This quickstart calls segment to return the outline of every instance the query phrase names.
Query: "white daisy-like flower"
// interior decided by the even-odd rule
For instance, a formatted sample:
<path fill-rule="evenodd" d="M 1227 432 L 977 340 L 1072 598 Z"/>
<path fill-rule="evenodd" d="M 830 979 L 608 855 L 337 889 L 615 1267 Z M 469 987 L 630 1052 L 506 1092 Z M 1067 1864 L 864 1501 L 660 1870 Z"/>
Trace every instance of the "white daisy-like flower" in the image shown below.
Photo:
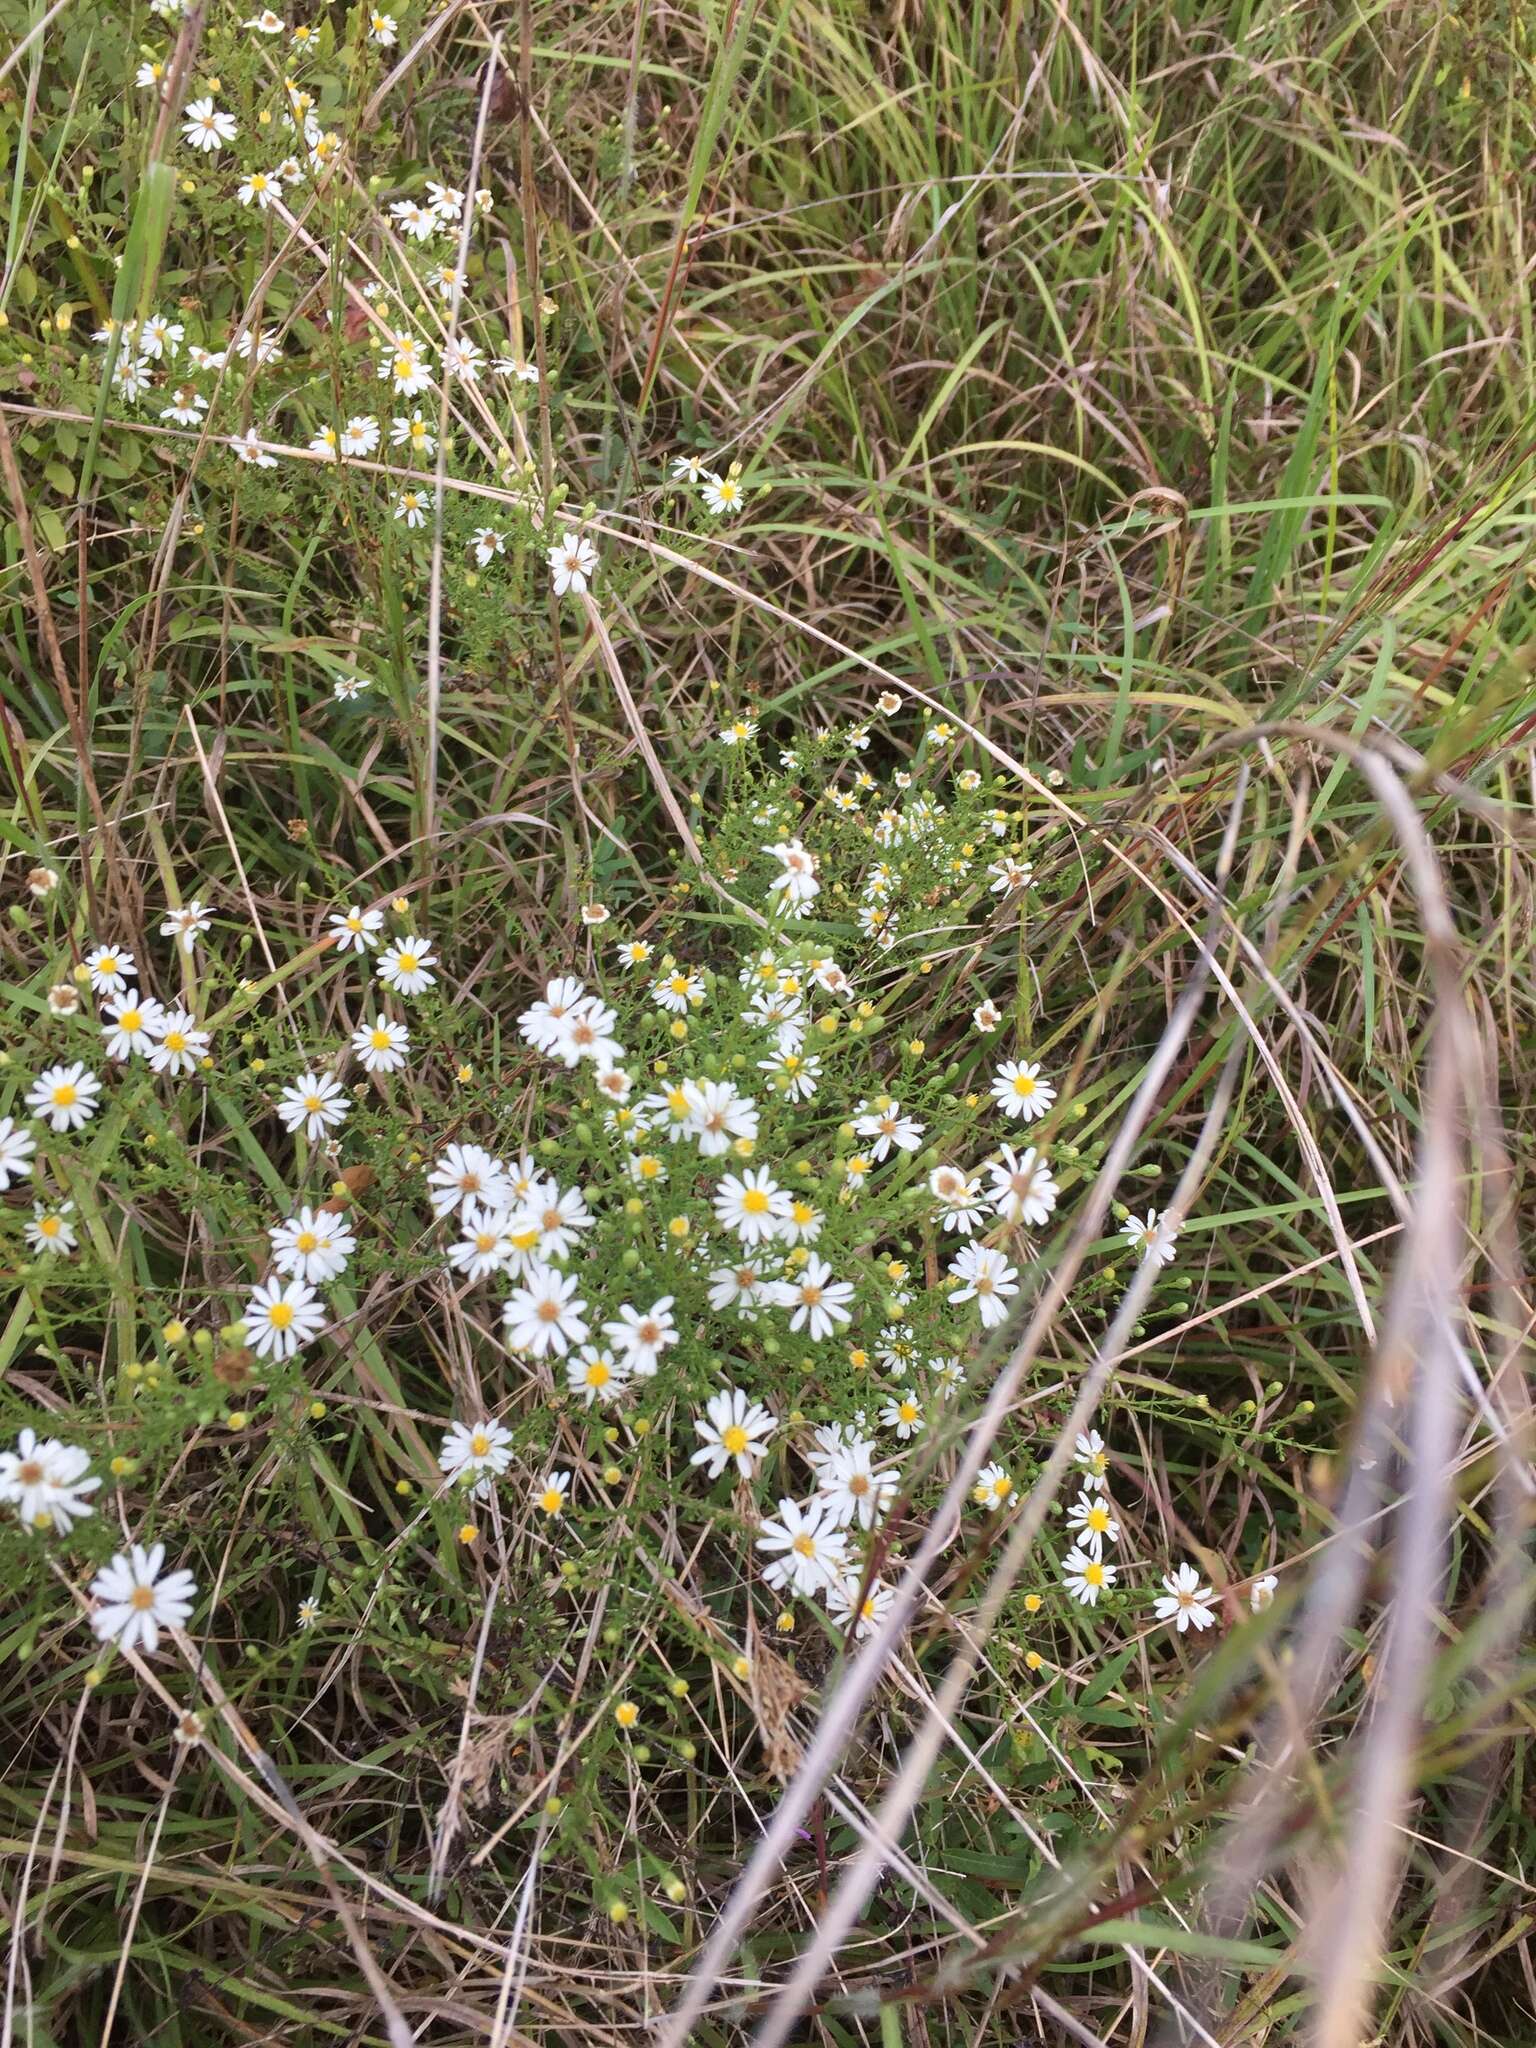
<path fill-rule="evenodd" d="M 1095 1557 L 1102 1557 L 1105 1543 L 1119 1544 L 1120 1528 L 1106 1492 L 1084 1489 L 1068 1510 L 1067 1521 L 1078 1547 Z"/>
<path fill-rule="evenodd" d="M 820 892 L 820 883 L 817 877 L 815 856 L 796 838 L 764 847 L 764 851 L 781 862 L 781 871 L 769 885 L 769 894 L 781 896 L 781 906 L 790 917 L 808 916 L 810 904 Z"/>
<path fill-rule="evenodd" d="M 183 113 L 183 139 L 195 149 L 212 154 L 236 138 L 238 130 L 234 115 L 216 108 L 211 95 L 188 102 Z"/>
<path fill-rule="evenodd" d="M 416 487 L 410 487 L 401 491 L 395 501 L 393 517 L 398 521 L 403 521 L 408 529 L 418 529 L 424 526 L 433 506 L 433 495 L 431 491 Z"/>
<path fill-rule="evenodd" d="M 97 1604 L 89 1618 L 98 1641 L 115 1643 L 125 1651 L 141 1650 L 151 1656 L 158 1650 L 161 1629 L 182 1628 L 191 1615 L 198 1588 L 192 1574 L 184 1569 L 164 1573 L 165 1545 L 158 1542 L 148 1549 L 134 1543 L 127 1554 L 118 1554 L 94 1577 L 89 1590 Z"/>
<path fill-rule="evenodd" d="M 435 455 L 437 443 L 435 434 L 419 409 L 408 416 L 394 416 L 391 425 L 391 442 L 393 446 L 406 448 L 410 454 L 428 457 Z"/>
<path fill-rule="evenodd" d="M 585 1344 L 566 1360 L 567 1389 L 590 1409 L 594 1403 L 607 1404 L 619 1398 L 628 1384 L 629 1370 L 627 1363 L 608 1347 Z"/>
<path fill-rule="evenodd" d="M 1101 1592 L 1112 1589 L 1116 1583 L 1117 1567 L 1075 1546 L 1069 1551 L 1062 1564 L 1062 1581 L 1068 1593 L 1079 1605 L 1096 1606 Z"/>
<path fill-rule="evenodd" d="M 313 1288 L 301 1279 L 280 1277 L 266 1279 L 252 1290 L 241 1318 L 246 1328 L 248 1345 L 258 1357 L 270 1357 L 278 1361 L 289 1359 L 317 1336 L 326 1322 L 327 1309 Z"/>
<path fill-rule="evenodd" d="M 507 1470 L 513 1455 L 511 1433 L 499 1421 L 484 1419 L 469 1423 L 456 1421 L 451 1424 L 440 1447 L 439 1466 L 453 1481 L 469 1476 L 479 1479 L 487 1475 L 499 1476 Z"/>
<path fill-rule="evenodd" d="M 670 970 L 655 983 L 651 991 L 653 999 L 659 1007 L 674 1015 L 685 1015 L 702 1005 L 706 994 L 702 978 L 694 972 L 679 967 Z"/>
<path fill-rule="evenodd" d="M 538 1223 L 540 1232 L 539 1257 L 549 1261 L 564 1261 L 579 1247 L 581 1233 L 593 1229 L 596 1220 L 589 1209 L 583 1191 L 578 1188 L 562 1190 L 550 1179 L 543 1188 L 532 1191 L 523 1213 Z"/>
<path fill-rule="evenodd" d="M 332 685 L 333 699 L 338 702 L 352 701 L 361 693 L 373 687 L 371 679 L 354 670 L 346 670 L 334 675 Z"/>
<path fill-rule="evenodd" d="M 876 1465 L 878 1450 L 874 1441 L 852 1437 L 835 1452 L 819 1476 L 819 1491 L 830 1503 L 838 1526 L 846 1527 L 856 1522 L 860 1528 L 870 1531 L 883 1516 L 898 1491 L 899 1479 L 895 1469 Z"/>
<path fill-rule="evenodd" d="M 391 1073 L 402 1070 L 406 1065 L 410 1041 L 407 1027 L 378 1014 L 372 1024 L 360 1025 L 351 1036 L 351 1048 L 369 1074 Z"/>
<path fill-rule="evenodd" d="M 1215 1596 L 1211 1588 L 1203 1584 L 1194 1566 L 1186 1561 L 1171 1575 L 1165 1575 L 1162 1581 L 1165 1593 L 1155 1599 L 1154 1610 L 1157 1621 L 1171 1622 L 1181 1635 L 1192 1627 L 1198 1632 L 1213 1626 L 1216 1618 L 1212 1605 Z"/>
<path fill-rule="evenodd" d="M 99 1104 L 101 1082 L 80 1062 L 52 1066 L 39 1075 L 25 1097 L 27 1108 L 37 1117 L 46 1119 L 56 1134 L 81 1129 L 94 1115 Z"/>
<path fill-rule="evenodd" d="M 770 1077 L 770 1085 L 788 1101 L 807 1101 L 815 1097 L 823 1064 L 818 1056 L 789 1051 L 758 1062 L 759 1069 Z"/>
<path fill-rule="evenodd" d="M 851 1626 L 855 1640 L 862 1641 L 873 1635 L 884 1619 L 895 1597 L 894 1590 L 875 1578 L 861 1591 L 861 1575 L 851 1574 L 831 1587 L 827 1601 L 829 1616 L 846 1630 Z"/>
<path fill-rule="evenodd" d="M 622 941 L 616 948 L 619 964 L 623 967 L 630 970 L 646 965 L 653 956 L 654 948 L 650 942 L 642 939 Z"/>
<path fill-rule="evenodd" d="M 35 1203 L 32 1217 L 25 1226 L 25 1236 L 32 1250 L 39 1255 L 68 1255 L 77 1249 L 78 1237 L 71 1219 L 75 1206 L 72 1201 L 66 1200 L 57 1204 Z"/>
<path fill-rule="evenodd" d="M 955 1305 L 974 1299 L 984 1327 L 995 1327 L 1006 1319 L 1008 1300 L 1019 1292 L 1017 1270 L 997 1249 L 968 1243 L 948 1268 L 950 1275 L 963 1283 L 949 1298 Z"/>
<path fill-rule="evenodd" d="M 337 1278 L 345 1271 L 358 1242 L 349 1225 L 339 1216 L 305 1206 L 291 1219 L 269 1229 L 273 1265 L 279 1273 L 317 1287 Z"/>
<path fill-rule="evenodd" d="M 379 378 L 389 382 L 396 395 L 411 398 L 430 388 L 432 380 L 429 360 L 424 346 L 408 337 L 396 339 L 378 370 Z M 437 227 L 434 217 L 424 210 L 419 210 L 427 235 Z"/>
<path fill-rule="evenodd" d="M 29 1178 L 32 1172 L 32 1163 L 37 1147 L 37 1139 L 9 1116 L 0 1117 L 0 1192 L 6 1191 L 12 1183 Z"/>
<path fill-rule="evenodd" d="M 123 994 L 131 982 L 138 981 L 138 972 L 133 954 L 123 948 L 108 945 L 95 948 L 85 955 L 84 964 L 88 972 L 92 989 L 98 996 L 107 997 Z"/>
<path fill-rule="evenodd" d="M 758 1308 L 770 1299 L 769 1284 L 760 1264 L 748 1258 L 736 1265 L 714 1269 L 708 1276 L 708 1305 L 718 1312 L 733 1310 L 744 1320 L 755 1321 Z"/>
<path fill-rule="evenodd" d="M 490 527 L 481 527 L 474 531 L 468 544 L 478 565 L 483 569 L 496 557 L 505 553 L 505 536 L 500 530 Z"/>
<path fill-rule="evenodd" d="M 1250 1609 L 1255 1614 L 1267 1611 L 1274 1601 L 1279 1584 L 1278 1577 L 1272 1573 L 1254 1580 L 1249 1588 Z"/>
<path fill-rule="evenodd" d="M 790 1310 L 790 1329 L 795 1332 L 804 1331 L 810 1342 L 820 1341 L 851 1320 L 851 1303 L 855 1290 L 852 1282 L 835 1280 L 828 1262 L 813 1253 L 793 1276 L 776 1283 L 773 1298 L 779 1307 Z"/>
<path fill-rule="evenodd" d="M 378 946 L 384 921 L 384 912 L 378 908 L 364 909 L 358 906 L 349 906 L 346 910 L 331 913 L 328 932 L 339 952 L 354 950 L 360 954 Z"/>
<path fill-rule="evenodd" d="M 396 17 L 380 11 L 371 11 L 368 17 L 368 39 L 380 47 L 393 47 L 399 39 Z"/>
<path fill-rule="evenodd" d="M 282 1091 L 276 1106 L 279 1119 L 290 1133 L 297 1133 L 301 1128 L 311 1143 L 324 1138 L 330 1129 L 345 1120 L 351 1105 L 339 1083 L 331 1076 L 306 1073 Z"/>
<path fill-rule="evenodd" d="M 478 1144 L 453 1142 L 446 1146 L 427 1178 L 428 1195 L 435 1215 L 441 1220 L 462 1205 L 510 1212 L 519 1198 L 519 1191 L 503 1163 Z"/>
<path fill-rule="evenodd" d="M 322 425 L 311 437 L 307 445 L 308 452 L 330 461 L 339 460 L 340 448 L 340 436 L 337 429 L 329 425 Z"/>
<path fill-rule="evenodd" d="M 140 996 L 137 990 L 130 989 L 105 1005 L 108 1022 L 102 1026 L 105 1053 L 114 1061 L 125 1062 L 135 1054 L 148 1055 L 151 1051 L 163 1017 L 162 1007 L 155 999 Z"/>
<path fill-rule="evenodd" d="M 552 1053 L 571 1014 L 588 1006 L 595 1000 L 576 977 L 567 976 L 554 978 L 547 984 L 544 997 L 519 1014 L 518 1025 L 520 1035 L 539 1052 Z"/>
<path fill-rule="evenodd" d="M 938 1218 L 942 1226 L 968 1236 L 985 1222 L 983 1195 L 976 1177 L 952 1165 L 945 1164 L 934 1168 L 929 1177 L 929 1189 L 938 1204 Z"/>
<path fill-rule="evenodd" d="M 174 388 L 171 404 L 161 410 L 160 417 L 183 427 L 199 426 L 203 414 L 207 411 L 207 399 L 190 384 L 183 384 Z"/>
<path fill-rule="evenodd" d="M 681 454 L 673 458 L 671 473 L 673 480 L 697 485 L 707 472 L 704 458 L 698 455 L 687 455 Z"/>
<path fill-rule="evenodd" d="M 554 592 L 557 597 L 569 593 L 581 595 L 587 591 L 598 564 L 597 550 L 589 539 L 567 530 L 556 545 L 547 552 Z"/>
<path fill-rule="evenodd" d="M 789 1211 L 790 1198 L 767 1170 L 749 1168 L 741 1176 L 725 1175 L 713 1198 L 713 1210 L 719 1225 L 732 1231 L 748 1246 L 764 1244 L 778 1236 L 779 1228 Z"/>
<path fill-rule="evenodd" d="M 854 1122 L 855 1133 L 872 1141 L 868 1149 L 873 1160 L 880 1163 L 896 1149 L 910 1153 L 920 1149 L 926 1126 L 913 1116 L 902 1112 L 899 1102 L 887 1097 L 880 1097 L 872 1104 L 862 1104 Z"/>
<path fill-rule="evenodd" d="M 601 1068 L 610 1068 L 624 1057 L 624 1049 L 614 1034 L 617 1020 L 614 1011 L 594 996 L 572 1008 L 558 1023 L 548 1054 L 571 1069 L 584 1059 Z"/>
<path fill-rule="evenodd" d="M 984 1035 L 989 1034 L 998 1029 L 1003 1020 L 1002 1013 L 990 999 L 985 999 L 972 1010 L 972 1023 L 975 1030 Z"/>
<path fill-rule="evenodd" d="M 880 1414 L 881 1421 L 888 1427 L 894 1429 L 899 1439 L 906 1441 L 922 1431 L 926 1424 L 926 1418 L 921 1402 L 911 1389 L 907 1389 L 886 1404 Z"/>
<path fill-rule="evenodd" d="M 563 1512 L 567 1502 L 572 1476 L 568 1470 L 550 1472 L 536 1485 L 533 1495 L 533 1503 L 544 1516 L 552 1520 Z"/>
<path fill-rule="evenodd" d="M 584 1342 L 589 1335 L 585 1303 L 578 1291 L 578 1278 L 541 1263 L 534 1263 L 503 1307 L 503 1321 L 511 1350 L 537 1358 L 562 1357 L 573 1346 Z"/>
<path fill-rule="evenodd" d="M 1030 864 L 1005 856 L 990 865 L 987 871 L 990 878 L 990 894 L 1006 895 L 1027 887 L 1032 879 L 1033 872 Z"/>
<path fill-rule="evenodd" d="M 845 1577 L 848 1566 L 847 1537 L 837 1524 L 829 1502 L 819 1496 L 802 1505 L 786 1498 L 779 1501 L 777 1518 L 764 1519 L 754 1547 L 770 1559 L 763 1573 L 765 1583 L 772 1588 L 786 1587 L 802 1597 L 825 1596 Z"/>
<path fill-rule="evenodd" d="M 211 924 L 212 911 L 199 900 L 194 899 L 179 908 L 168 908 L 164 919 L 158 928 L 160 936 L 174 939 L 185 953 L 190 955 Z"/>
<path fill-rule="evenodd" d="M 435 985 L 437 977 L 428 970 L 437 963 L 437 957 L 430 941 L 414 933 L 385 947 L 380 954 L 376 968 L 378 978 L 397 993 L 407 997 L 416 995 Z"/>
<path fill-rule="evenodd" d="M 256 428 L 252 426 L 242 434 L 230 437 L 229 446 L 242 463 L 262 469 L 272 469 L 277 467 L 277 458 L 262 447 L 260 437 Z"/>
<path fill-rule="evenodd" d="M 695 1419 L 694 1426 L 703 1446 L 691 1455 L 690 1464 L 706 1466 L 709 1478 L 718 1479 L 728 1464 L 733 1464 L 742 1478 L 751 1480 L 778 1426 L 770 1412 L 737 1387 L 717 1391 L 706 1404 L 704 1417 Z"/>
<path fill-rule="evenodd" d="M 738 718 L 719 730 L 717 737 L 720 743 L 728 747 L 733 747 L 745 744 L 755 737 L 759 728 L 756 720 L 745 718 Z"/>
<path fill-rule="evenodd" d="M 825 1223 L 825 1214 L 806 1198 L 791 1196 L 787 1214 L 781 1219 L 778 1234 L 780 1241 L 793 1246 L 814 1243 L 819 1238 Z"/>
<path fill-rule="evenodd" d="M 1161 1265 L 1170 1264 L 1175 1256 L 1175 1246 L 1180 1226 L 1150 1208 L 1144 1217 L 1130 1215 L 1122 1227 L 1122 1234 L 1129 1249 L 1143 1258 L 1149 1258 Z"/>
<path fill-rule="evenodd" d="M 731 474 L 722 477 L 712 472 L 704 472 L 701 493 L 706 509 L 715 516 L 731 515 L 740 509 L 744 495 L 739 480 Z"/>
<path fill-rule="evenodd" d="M 246 174 L 237 187 L 236 198 L 243 207 L 254 203 L 260 212 L 267 210 L 282 193 L 282 181 L 276 172 L 253 169 Z"/>
<path fill-rule="evenodd" d="M 1002 1463 L 994 1461 L 987 1464 L 979 1472 L 972 1488 L 972 1500 L 992 1513 L 1000 1511 L 1012 1498 L 1014 1490 L 1012 1477 Z"/>
<path fill-rule="evenodd" d="M 701 1156 L 718 1157 L 729 1151 L 738 1140 L 756 1140 L 759 1130 L 759 1114 L 754 1100 L 739 1094 L 732 1083 L 724 1080 L 686 1083 L 693 1104 L 691 1125 Z"/>
<path fill-rule="evenodd" d="M 1042 1079 L 1038 1063 L 1009 1061 L 999 1066 L 991 1084 L 991 1090 L 995 1103 L 1005 1114 L 1028 1122 L 1043 1118 L 1055 1101 L 1056 1091 L 1054 1085 Z"/>
<path fill-rule="evenodd" d="M 1047 1222 L 1057 1206 L 1058 1190 L 1049 1167 L 1042 1156 L 1032 1147 L 1016 1155 L 1012 1147 L 1004 1146 L 1000 1160 L 989 1162 L 986 1169 L 992 1182 L 989 1195 L 995 1214 L 1010 1224 L 1040 1227 Z"/>
<path fill-rule="evenodd" d="M 441 366 L 445 376 L 456 376 L 468 383 L 478 383 L 485 359 L 484 352 L 476 343 L 461 337 L 450 337 L 443 342 L 441 350 Z"/>
<path fill-rule="evenodd" d="M 464 1274 L 470 1282 L 479 1282 L 506 1268 L 511 1260 L 512 1248 L 508 1238 L 509 1217 L 505 1211 L 482 1208 L 466 1201 L 460 1216 L 461 1238 L 447 1250 L 450 1267 Z"/>
<path fill-rule="evenodd" d="M 657 1298 L 648 1310 L 642 1311 L 627 1303 L 621 1305 L 616 1318 L 603 1325 L 603 1332 L 634 1377 L 654 1377 L 663 1353 L 678 1342 L 679 1332 L 672 1316 L 673 1296 Z"/>
<path fill-rule="evenodd" d="M 31 1533 L 67 1535 L 74 1522 L 91 1516 L 95 1509 L 86 1497 L 100 1488 L 101 1478 L 89 1475 L 89 1452 L 54 1438 L 39 1439 L 31 1428 L 20 1430 L 16 1450 L 0 1454 L 0 1500 L 15 1507 L 19 1523 Z"/>
<path fill-rule="evenodd" d="M 365 457 L 371 455 L 380 445 L 381 431 L 377 419 L 367 415 L 351 416 L 339 437 L 340 452 L 344 457 Z"/>
<path fill-rule="evenodd" d="M 157 1022 L 155 1040 L 148 1055 L 149 1064 L 155 1072 L 179 1076 L 194 1073 L 208 1053 L 210 1033 L 198 1027 L 191 1012 L 178 1006 L 162 1011 Z"/>
<path fill-rule="evenodd" d="M 286 26 L 283 19 L 272 10 L 268 9 L 245 21 L 242 26 L 255 32 L 268 35 L 281 34 Z"/>
<path fill-rule="evenodd" d="M 1096 1430 L 1091 1430 L 1075 1438 L 1074 1459 L 1084 1470 L 1083 1484 L 1086 1488 L 1100 1490 L 1107 1488 L 1108 1455 L 1104 1441 Z"/>

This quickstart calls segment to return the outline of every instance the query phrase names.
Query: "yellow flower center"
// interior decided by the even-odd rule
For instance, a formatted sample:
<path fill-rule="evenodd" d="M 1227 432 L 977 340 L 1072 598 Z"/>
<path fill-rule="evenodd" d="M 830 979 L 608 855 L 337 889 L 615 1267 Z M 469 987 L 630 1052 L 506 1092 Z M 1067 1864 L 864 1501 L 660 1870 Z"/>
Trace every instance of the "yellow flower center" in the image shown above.
<path fill-rule="evenodd" d="M 802 1533 L 793 1539 L 793 1550 L 802 1557 L 814 1558 L 816 1548 L 814 1540 L 810 1535 Z"/>
<path fill-rule="evenodd" d="M 1101 1588 L 1104 1583 L 1104 1567 L 1100 1564 L 1091 1562 L 1084 1568 L 1083 1575 L 1085 1583 L 1096 1588 Z"/>
<path fill-rule="evenodd" d="M 40 1461 L 26 1460 L 18 1468 L 18 1478 L 23 1486 L 35 1486 L 41 1483 L 45 1476 L 45 1468 Z"/>
<path fill-rule="evenodd" d="M 539 1504 L 543 1512 L 548 1516 L 558 1515 L 562 1510 L 565 1498 L 559 1489 L 551 1487 L 542 1492 Z"/>
<path fill-rule="evenodd" d="M 123 1011 L 120 1015 L 119 1022 L 122 1029 L 130 1033 L 138 1033 L 142 1028 L 142 1013 L 137 1007 Z"/>
<path fill-rule="evenodd" d="M 916 1405 L 909 1402 L 902 1402 L 899 1407 L 898 1413 L 902 1423 L 910 1423 L 916 1420 L 918 1412 Z"/>
<path fill-rule="evenodd" d="M 389 1033 L 381 1029 L 375 1029 L 370 1034 L 370 1046 L 377 1051 L 384 1051 L 390 1047 L 391 1041 Z"/>
<path fill-rule="evenodd" d="M 318 1093 L 311 1092 L 303 1097 L 303 1105 L 308 1112 L 317 1113 L 323 1109 L 323 1101 Z"/>
<path fill-rule="evenodd" d="M 415 954 L 408 952 L 400 952 L 397 957 L 398 970 L 402 973 L 409 974 L 416 973 L 418 966 L 418 959 Z"/>
<path fill-rule="evenodd" d="M 1013 1087 L 1015 1094 L 1021 1098 L 1027 1098 L 1035 1092 L 1036 1083 L 1034 1079 L 1027 1075 L 1020 1074 L 1014 1078 Z"/>
<path fill-rule="evenodd" d="M 861 1473 L 854 1473 L 847 1482 L 849 1492 L 860 1499 L 870 1491 L 871 1482 L 868 1476 Z"/>
<path fill-rule="evenodd" d="M 306 1230 L 297 1234 L 295 1241 L 295 1248 L 305 1254 L 313 1253 L 318 1247 L 320 1241 L 314 1232 Z"/>
<path fill-rule="evenodd" d="M 185 1051 L 187 1047 L 186 1037 L 179 1029 L 171 1028 L 165 1033 L 163 1043 L 167 1050 L 177 1053 Z"/>
<path fill-rule="evenodd" d="M 39 1219 L 38 1226 L 39 1234 L 51 1238 L 58 1235 L 62 1227 L 60 1220 L 57 1216 L 50 1215 Z"/>
<path fill-rule="evenodd" d="M 821 1302 L 823 1295 L 822 1287 L 808 1282 L 803 1284 L 800 1289 L 800 1299 L 806 1306 L 815 1306 Z"/>
<path fill-rule="evenodd" d="M 288 1329 L 294 1321 L 294 1308 L 284 1300 L 272 1304 L 268 1311 L 268 1319 L 272 1327 L 280 1331 Z"/>
<path fill-rule="evenodd" d="M 65 1108 L 73 1106 L 77 1099 L 77 1089 L 72 1083 L 57 1083 L 52 1092 L 52 1100 L 55 1106 Z"/>
<path fill-rule="evenodd" d="M 552 1298 L 546 1298 L 539 1303 L 537 1313 L 539 1318 L 547 1323 L 558 1321 L 560 1313 L 560 1304 Z"/>
<path fill-rule="evenodd" d="M 140 1612 L 147 1612 L 154 1606 L 154 1588 L 146 1585 L 136 1585 L 130 1595 L 129 1604 L 132 1608 Z"/>
<path fill-rule="evenodd" d="M 769 1210 L 770 1204 L 768 1195 L 762 1189 L 752 1188 L 746 1191 L 742 1199 L 742 1208 L 745 1213 L 756 1215 L 765 1213 Z"/>
<path fill-rule="evenodd" d="M 721 1441 L 724 1448 L 733 1456 L 740 1456 L 747 1448 L 749 1439 L 745 1429 L 734 1424 L 727 1427 L 722 1434 Z"/>
<path fill-rule="evenodd" d="M 601 1360 L 594 1360 L 587 1365 L 584 1377 L 584 1384 L 595 1389 L 599 1389 L 606 1385 L 612 1377 L 608 1364 Z"/>
<path fill-rule="evenodd" d="M 472 1435 L 470 1446 L 471 1452 L 475 1457 L 482 1458 L 489 1454 L 491 1447 L 489 1435 L 482 1431 L 477 1431 Z"/>

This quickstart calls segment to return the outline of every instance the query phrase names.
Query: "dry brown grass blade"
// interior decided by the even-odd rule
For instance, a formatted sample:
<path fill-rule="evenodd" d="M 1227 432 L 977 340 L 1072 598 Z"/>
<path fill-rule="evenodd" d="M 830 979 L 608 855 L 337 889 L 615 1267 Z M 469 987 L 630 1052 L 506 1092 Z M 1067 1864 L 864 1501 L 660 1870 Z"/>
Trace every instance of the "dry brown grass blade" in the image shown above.
<path fill-rule="evenodd" d="M 1461 950 L 1433 848 L 1399 774 L 1381 752 L 1326 730 L 1290 726 L 1284 736 L 1344 752 L 1369 783 L 1401 846 L 1414 884 L 1434 987 L 1435 1012 L 1420 1163 L 1385 1329 L 1361 1406 L 1353 1466 L 1333 1542 L 1327 1547 L 1300 1617 L 1249 1793 L 1237 1805 L 1206 1901 L 1203 1922 L 1216 1935 L 1236 1936 L 1245 1924 L 1254 1892 L 1278 1845 L 1293 1799 L 1292 1769 L 1302 1756 L 1340 1660 L 1343 1632 L 1362 1598 L 1369 1556 L 1368 1532 L 1383 1511 L 1385 1477 L 1393 1462 L 1394 1407 L 1408 1401 L 1408 1487 L 1392 1515 L 1399 1534 L 1388 1644 L 1373 1713 L 1360 1743 L 1346 1852 L 1312 1920 L 1317 1991 L 1313 2036 L 1320 2048 L 1356 2048 L 1367 2036 L 1371 1988 L 1399 1860 L 1412 1748 L 1436 1635 L 1435 1589 L 1449 1531 L 1448 1491 L 1461 1350 L 1456 1329 L 1464 1254 L 1462 1132 L 1488 1114 L 1484 1058 L 1461 989 Z M 1214 1985 L 1206 1985 L 1205 2016 L 1216 2025 Z M 1162 2037 L 1171 2044 L 1184 2038 L 1171 2026 Z"/>

